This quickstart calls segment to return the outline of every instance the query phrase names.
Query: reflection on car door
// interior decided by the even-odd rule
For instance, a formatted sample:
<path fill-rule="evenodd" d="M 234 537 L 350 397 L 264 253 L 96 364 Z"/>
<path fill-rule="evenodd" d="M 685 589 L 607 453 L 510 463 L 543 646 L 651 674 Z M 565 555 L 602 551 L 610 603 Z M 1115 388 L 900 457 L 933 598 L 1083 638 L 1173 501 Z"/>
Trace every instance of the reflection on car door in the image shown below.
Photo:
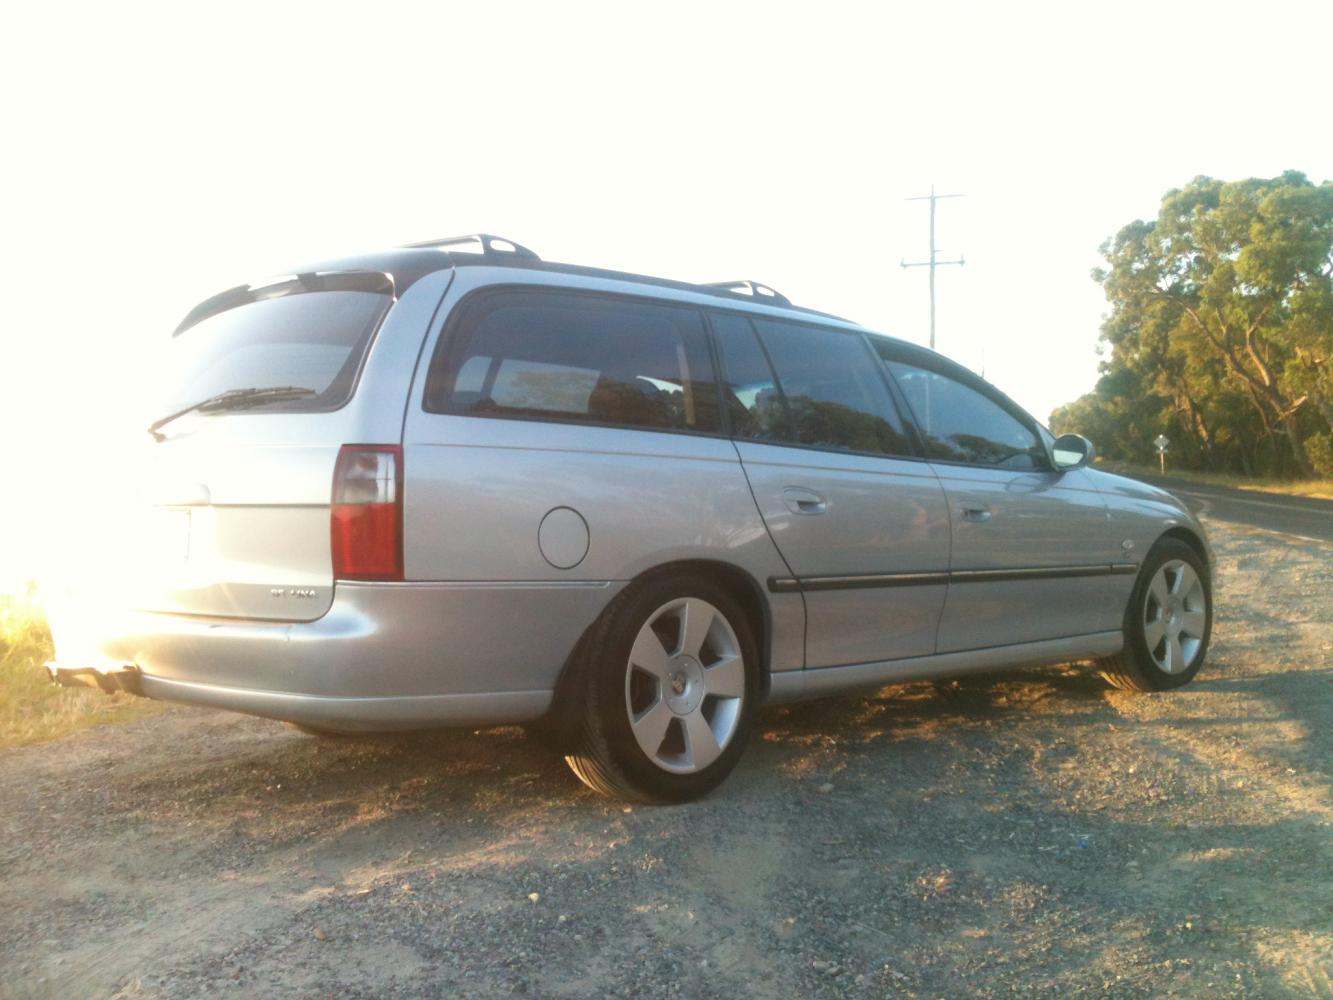
<path fill-rule="evenodd" d="M 947 586 L 949 526 L 944 490 L 926 462 L 911 458 L 911 444 L 878 365 L 858 334 L 718 313 L 712 319 L 725 371 L 725 396 L 736 446 L 764 521 L 792 573 L 790 578 L 768 581 L 772 589 L 801 589 L 807 607 L 806 666 L 815 668 L 932 654 Z"/>
<path fill-rule="evenodd" d="M 1119 565 L 1105 502 L 1084 471 L 1052 471 L 1034 422 L 975 376 L 924 353 L 907 360 L 896 344 L 875 341 L 916 419 L 925 448 L 947 495 L 952 526 L 950 582 L 939 633 L 939 653 L 1073 636 L 1119 628 L 1122 603 L 1114 598 L 1112 574 L 1130 569 Z"/>

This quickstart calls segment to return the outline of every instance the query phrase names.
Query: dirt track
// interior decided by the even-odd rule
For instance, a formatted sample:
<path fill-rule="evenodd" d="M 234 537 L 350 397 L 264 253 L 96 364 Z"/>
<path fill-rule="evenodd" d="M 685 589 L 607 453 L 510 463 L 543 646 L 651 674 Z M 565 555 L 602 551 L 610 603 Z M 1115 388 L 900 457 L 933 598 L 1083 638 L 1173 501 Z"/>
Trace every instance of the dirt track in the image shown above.
<path fill-rule="evenodd" d="M 862 997 L 1333 997 L 1333 548 L 1215 524 L 1221 588 L 1212 662 L 1195 685 L 1170 696 L 1113 693 L 1088 671 L 1069 668 L 888 688 L 874 695 L 771 710 L 736 774 L 707 801 L 683 808 L 630 810 L 585 791 L 556 759 L 514 730 L 446 734 L 374 743 L 324 743 L 264 721 L 188 709 L 0 755 L 0 997 L 499 997 L 503 996 Z"/>

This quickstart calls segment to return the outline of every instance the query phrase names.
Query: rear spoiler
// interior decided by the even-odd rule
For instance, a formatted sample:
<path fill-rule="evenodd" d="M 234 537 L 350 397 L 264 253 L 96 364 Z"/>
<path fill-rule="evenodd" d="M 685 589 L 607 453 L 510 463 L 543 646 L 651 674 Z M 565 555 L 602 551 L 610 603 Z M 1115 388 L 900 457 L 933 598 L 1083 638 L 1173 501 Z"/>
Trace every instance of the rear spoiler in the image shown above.
<path fill-rule="evenodd" d="M 396 298 L 395 282 L 391 274 L 377 271 L 324 271 L 289 275 L 260 283 L 237 286 L 217 294 L 205 300 L 191 310 L 173 332 L 172 337 L 177 336 L 206 319 L 240 306 L 261 300 L 308 292 L 339 290 L 361 291 L 385 294 Z"/>

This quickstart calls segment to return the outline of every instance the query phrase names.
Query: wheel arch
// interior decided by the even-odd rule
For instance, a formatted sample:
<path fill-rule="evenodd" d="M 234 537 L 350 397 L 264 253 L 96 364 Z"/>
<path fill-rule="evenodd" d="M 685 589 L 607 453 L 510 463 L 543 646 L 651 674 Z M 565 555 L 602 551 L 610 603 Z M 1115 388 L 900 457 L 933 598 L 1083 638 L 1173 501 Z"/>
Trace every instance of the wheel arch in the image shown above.
<path fill-rule="evenodd" d="M 1182 526 L 1176 526 L 1165 531 L 1158 539 L 1172 538 L 1183 542 L 1193 549 L 1205 566 L 1211 571 L 1211 565 L 1210 554 L 1202 538 L 1188 527 Z"/>
<path fill-rule="evenodd" d="M 657 565 L 639 574 L 627 583 L 621 594 L 629 593 L 647 581 L 674 574 L 691 574 L 710 580 L 723 586 L 742 608 L 754 633 L 760 652 L 760 700 L 766 699 L 770 689 L 770 668 L 772 657 L 772 612 L 762 586 L 747 572 L 734 564 L 712 559 L 681 559 Z M 544 729 L 562 743 L 567 735 L 565 725 L 575 714 L 570 710 L 578 697 L 584 650 L 596 626 L 611 610 L 614 600 L 584 630 L 562 667 L 551 704 L 544 721 Z"/>

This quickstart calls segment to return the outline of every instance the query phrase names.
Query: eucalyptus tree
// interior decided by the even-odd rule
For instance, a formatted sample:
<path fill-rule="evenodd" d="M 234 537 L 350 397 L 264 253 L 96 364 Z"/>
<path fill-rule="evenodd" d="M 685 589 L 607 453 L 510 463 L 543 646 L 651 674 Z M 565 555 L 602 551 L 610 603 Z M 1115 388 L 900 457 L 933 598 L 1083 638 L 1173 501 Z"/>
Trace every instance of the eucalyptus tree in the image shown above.
<path fill-rule="evenodd" d="M 1137 396 L 1140 410 L 1156 407 L 1186 433 L 1198 464 L 1253 473 L 1267 471 L 1333 474 L 1333 183 L 1313 184 L 1302 173 L 1288 172 L 1276 178 L 1224 182 L 1203 176 L 1164 196 L 1156 220 L 1131 222 L 1101 247 L 1108 266 L 1094 272 L 1112 307 L 1101 332 L 1109 350 L 1097 396 L 1119 389 Z M 1116 444 L 1131 429 L 1123 422 L 1115 428 Z"/>

